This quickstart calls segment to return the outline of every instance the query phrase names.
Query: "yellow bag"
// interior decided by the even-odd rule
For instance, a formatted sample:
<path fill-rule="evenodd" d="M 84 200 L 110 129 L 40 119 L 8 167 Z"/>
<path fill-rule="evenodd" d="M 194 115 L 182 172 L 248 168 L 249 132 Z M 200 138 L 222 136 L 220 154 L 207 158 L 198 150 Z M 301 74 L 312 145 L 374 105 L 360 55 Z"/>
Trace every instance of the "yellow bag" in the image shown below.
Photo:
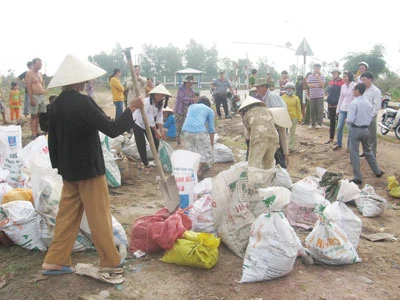
<path fill-rule="evenodd" d="M 218 257 L 218 248 L 220 243 L 220 239 L 209 233 L 201 233 L 190 231 L 185 231 L 183 238 L 178 239 L 170 250 L 167 251 L 160 260 L 167 263 L 174 263 L 180 265 L 210 269 L 217 263 Z"/>
<path fill-rule="evenodd" d="M 392 188 L 390 191 L 390 195 L 396 198 L 400 198 L 400 186 L 399 186 Z"/>
<path fill-rule="evenodd" d="M 390 190 L 390 191 L 394 188 L 399 186 L 399 182 L 396 180 L 395 176 L 391 176 L 387 178 L 388 182 L 389 182 L 388 186 L 388 190 Z"/>
<path fill-rule="evenodd" d="M 34 201 L 33 197 L 32 190 L 27 188 L 15 188 L 4 194 L 2 202 L 3 204 L 14 201 L 28 201 L 32 203 L 32 205 L 34 205 Z"/>

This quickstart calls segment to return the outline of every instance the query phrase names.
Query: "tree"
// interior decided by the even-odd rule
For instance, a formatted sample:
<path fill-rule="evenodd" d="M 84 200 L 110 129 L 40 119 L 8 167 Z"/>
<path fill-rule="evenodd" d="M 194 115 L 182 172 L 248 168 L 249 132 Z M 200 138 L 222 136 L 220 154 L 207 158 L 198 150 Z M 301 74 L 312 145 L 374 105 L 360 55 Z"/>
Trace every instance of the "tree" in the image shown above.
<path fill-rule="evenodd" d="M 350 53 L 341 60 L 345 60 L 344 68 L 351 71 L 355 74 L 357 71 L 359 62 L 363 61 L 368 63 L 369 67 L 369 71 L 376 77 L 390 73 L 386 66 L 386 62 L 383 58 L 385 49 L 381 44 L 375 44 L 370 52 L 366 52 L 361 53 L 353 52 Z"/>

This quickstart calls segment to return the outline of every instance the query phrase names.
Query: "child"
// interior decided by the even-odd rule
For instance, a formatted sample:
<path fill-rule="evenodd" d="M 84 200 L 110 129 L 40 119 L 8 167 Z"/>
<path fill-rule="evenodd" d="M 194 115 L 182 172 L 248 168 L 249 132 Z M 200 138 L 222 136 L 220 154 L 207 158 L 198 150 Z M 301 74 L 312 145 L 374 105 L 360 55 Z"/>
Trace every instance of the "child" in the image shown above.
<path fill-rule="evenodd" d="M 163 109 L 164 124 L 163 125 L 164 129 L 166 132 L 166 136 L 168 140 L 172 140 L 175 141 L 176 139 L 176 134 L 175 117 L 173 113 L 173 110 L 168 107 Z"/>
<path fill-rule="evenodd" d="M 49 98 L 49 103 L 46 107 L 46 113 L 40 113 L 39 116 L 39 122 L 40 128 L 43 132 L 47 133 L 49 128 L 48 127 L 48 115 L 50 108 L 51 105 L 57 97 L 56 95 L 51 95 Z"/>
<path fill-rule="evenodd" d="M 19 121 L 20 115 L 21 100 L 20 102 L 20 92 L 18 88 L 18 86 L 16 82 L 12 82 L 11 84 L 11 88 L 9 97 L 10 117 L 11 121 L 14 121 L 14 117 L 18 124 Z"/>

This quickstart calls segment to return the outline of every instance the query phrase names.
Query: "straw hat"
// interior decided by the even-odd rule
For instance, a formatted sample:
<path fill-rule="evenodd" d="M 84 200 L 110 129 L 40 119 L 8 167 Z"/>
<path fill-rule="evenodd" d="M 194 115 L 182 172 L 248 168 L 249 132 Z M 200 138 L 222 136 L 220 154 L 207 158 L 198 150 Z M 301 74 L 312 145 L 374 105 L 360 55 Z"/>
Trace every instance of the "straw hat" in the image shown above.
<path fill-rule="evenodd" d="M 197 83 L 197 81 L 195 81 L 193 75 L 189 75 L 185 78 L 186 79 L 182 81 L 185 83 Z"/>
<path fill-rule="evenodd" d="M 158 85 L 151 90 L 149 94 L 163 94 L 167 96 L 171 96 L 171 95 L 167 89 L 165 88 L 163 84 L 160 84 Z"/>
<path fill-rule="evenodd" d="M 268 85 L 269 86 L 268 80 L 265 78 L 256 78 L 255 82 L 254 87 L 265 85 Z"/>
<path fill-rule="evenodd" d="M 47 88 L 59 87 L 87 81 L 94 79 L 106 74 L 106 71 L 91 63 L 87 61 L 78 58 L 72 55 L 67 55 L 64 59 L 59 68 L 54 75 L 49 84 Z"/>
<path fill-rule="evenodd" d="M 239 111 L 243 110 L 242 109 L 255 103 L 257 103 L 263 106 L 267 106 L 266 105 L 264 102 L 257 99 L 253 97 L 250 96 L 249 95 L 241 105 L 238 110 Z"/>
<path fill-rule="evenodd" d="M 168 108 L 163 108 L 163 112 L 172 112 L 173 114 L 173 110 L 171 108 L 167 107 Z"/>
<path fill-rule="evenodd" d="M 292 125 L 292 124 L 288 111 L 286 107 L 277 107 L 275 108 L 269 108 L 269 110 L 270 110 L 274 120 L 274 123 L 279 126 L 286 128 L 290 128 Z"/>

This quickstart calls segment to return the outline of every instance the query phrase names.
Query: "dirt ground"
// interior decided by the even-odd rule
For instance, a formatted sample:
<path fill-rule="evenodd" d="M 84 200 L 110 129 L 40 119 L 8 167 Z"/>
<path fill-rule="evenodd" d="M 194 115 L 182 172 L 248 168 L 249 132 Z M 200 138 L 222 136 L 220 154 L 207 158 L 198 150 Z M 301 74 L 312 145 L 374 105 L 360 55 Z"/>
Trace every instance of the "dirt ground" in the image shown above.
<path fill-rule="evenodd" d="M 6 286 L 0 289 L 0 299 L 76 299 L 81 295 L 95 295 L 104 290 L 110 293 L 110 299 L 178 299 L 199 300 L 230 299 L 234 300 L 251 299 L 318 299 L 327 300 L 350 299 L 354 300 L 369 299 L 400 299 L 400 254 L 399 241 L 371 242 L 361 237 L 357 251 L 363 262 L 355 264 L 342 266 L 306 265 L 299 258 L 296 262 L 292 273 L 282 278 L 264 282 L 240 284 L 243 259 L 234 255 L 222 242 L 219 251 L 218 264 L 212 270 L 198 269 L 159 262 L 160 254 L 149 255 L 144 258 L 136 259 L 129 255 L 125 271 L 126 281 L 120 286 L 115 287 L 90 278 L 73 274 L 60 277 L 42 277 L 39 272 L 44 253 L 29 252 L 15 246 L 7 249 L 0 248 L 0 274 L 10 274 L 11 278 Z M 363 233 L 385 232 L 400 236 L 400 211 L 396 209 L 400 201 L 391 197 L 387 190 L 387 177 L 393 175 L 400 180 L 399 140 L 391 136 L 378 139 L 378 162 L 385 175 L 378 179 L 369 168 L 364 158 L 360 161 L 365 183 L 372 185 L 377 193 L 388 200 L 388 207 L 380 216 L 372 218 L 362 217 L 355 206 L 349 206 L 363 221 Z M 332 146 L 323 144 L 328 140 L 329 128 L 308 130 L 306 126 L 297 126 L 297 152 L 291 154 L 288 170 L 293 182 L 315 173 L 315 167 L 322 167 L 330 171 L 343 173 L 344 178 L 352 179 L 350 159 L 345 147 L 339 151 L 332 151 Z M 157 171 L 154 167 L 149 175 L 131 166 L 135 173 L 134 178 L 118 188 L 109 189 L 113 214 L 125 228 L 129 238 L 131 225 L 137 218 L 154 213 L 164 205 L 156 179 Z M 231 119 L 218 120 L 216 130 L 221 138 L 219 142 L 224 143 L 233 150 L 236 162 L 242 160 L 245 147 L 243 136 L 243 128 L 240 117 L 236 116 Z M 73 262 L 96 263 L 98 255 L 94 252 L 73 253 Z M 217 163 L 204 174 L 211 178 L 234 163 Z M 114 107 L 107 94 L 99 94 L 98 99 L 103 98 L 103 108 L 110 116 L 114 116 Z M 309 232 L 296 228 L 296 230 L 303 243 Z M 29 123 L 24 125 L 24 141 L 28 143 L 29 131 Z M 172 142 L 172 146 L 176 149 L 176 144 Z"/>

